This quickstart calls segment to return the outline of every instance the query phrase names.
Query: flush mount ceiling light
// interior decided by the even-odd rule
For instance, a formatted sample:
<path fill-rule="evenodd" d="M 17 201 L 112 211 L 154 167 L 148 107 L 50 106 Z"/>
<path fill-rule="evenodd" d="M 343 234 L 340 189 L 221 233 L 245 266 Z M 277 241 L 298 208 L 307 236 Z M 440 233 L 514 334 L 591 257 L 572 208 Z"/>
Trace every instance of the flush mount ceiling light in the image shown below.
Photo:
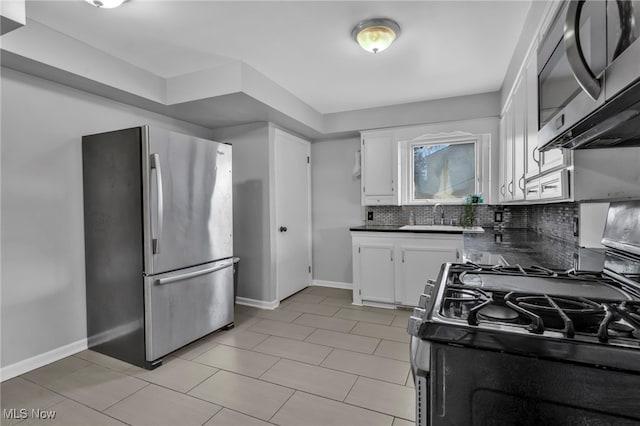
<path fill-rule="evenodd" d="M 104 9 L 114 8 L 119 6 L 124 2 L 127 0 L 84 0 L 88 3 L 99 8 L 106 8 Z"/>
<path fill-rule="evenodd" d="M 365 50 L 373 53 L 377 53 L 382 51 L 389 47 L 400 34 L 400 27 L 395 21 L 385 18 L 377 18 L 362 21 L 355 26 L 351 33 L 353 39 Z"/>

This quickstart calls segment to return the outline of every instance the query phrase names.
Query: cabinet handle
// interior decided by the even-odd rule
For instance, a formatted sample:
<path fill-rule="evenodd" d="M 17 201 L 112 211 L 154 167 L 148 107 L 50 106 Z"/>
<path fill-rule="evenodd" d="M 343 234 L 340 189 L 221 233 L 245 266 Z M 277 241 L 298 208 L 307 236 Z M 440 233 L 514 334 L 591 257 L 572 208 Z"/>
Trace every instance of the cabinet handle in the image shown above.
<path fill-rule="evenodd" d="M 519 189 L 523 192 L 525 191 L 524 184 L 524 174 L 518 181 L 518 185 Z M 522 182 L 522 186 L 521 184 Z"/>
<path fill-rule="evenodd" d="M 538 188 L 531 188 L 527 190 L 527 194 L 536 193 L 538 192 Z"/>
<path fill-rule="evenodd" d="M 402 251 L 402 263 L 406 262 L 405 261 L 405 253 L 406 252 Z"/>
<path fill-rule="evenodd" d="M 505 185 L 503 185 L 505 184 L 501 185 L 500 190 L 500 192 L 504 197 L 505 193 Z"/>
<path fill-rule="evenodd" d="M 460 254 L 458 249 L 456 249 L 456 259 L 460 259 Z"/>
<path fill-rule="evenodd" d="M 558 185 L 556 184 L 544 184 L 546 185 L 542 185 L 542 187 L 543 191 L 547 189 L 553 189 L 558 188 Z"/>
<path fill-rule="evenodd" d="M 393 261 L 393 251 L 390 251 L 390 259 L 392 263 Z"/>
<path fill-rule="evenodd" d="M 513 181 L 510 181 L 507 187 L 508 192 L 512 195 L 513 195 Z"/>
<path fill-rule="evenodd" d="M 532 157 L 535 163 L 540 167 L 540 153 L 537 147 L 532 151 Z M 538 152 L 538 159 L 536 159 L 535 153 Z"/>

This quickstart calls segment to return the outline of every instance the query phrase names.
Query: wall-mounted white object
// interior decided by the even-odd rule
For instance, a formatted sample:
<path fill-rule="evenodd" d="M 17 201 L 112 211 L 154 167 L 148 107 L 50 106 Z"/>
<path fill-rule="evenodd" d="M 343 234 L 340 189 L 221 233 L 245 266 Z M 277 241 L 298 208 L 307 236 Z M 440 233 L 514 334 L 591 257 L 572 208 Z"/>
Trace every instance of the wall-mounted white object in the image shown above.
<path fill-rule="evenodd" d="M 111 8 L 115 8 L 119 6 L 127 0 L 84 0 L 88 3 L 99 8 L 103 8 L 107 9 Z"/>
<path fill-rule="evenodd" d="M 355 179 L 361 175 L 361 151 L 359 150 L 355 152 L 354 159 L 354 165 L 352 171 L 352 175 Z"/>
<path fill-rule="evenodd" d="M 606 221 L 609 204 L 607 201 L 602 203 L 580 203 L 579 230 L 579 235 L 578 235 L 580 247 L 591 248 L 604 248 L 601 242 Z"/>

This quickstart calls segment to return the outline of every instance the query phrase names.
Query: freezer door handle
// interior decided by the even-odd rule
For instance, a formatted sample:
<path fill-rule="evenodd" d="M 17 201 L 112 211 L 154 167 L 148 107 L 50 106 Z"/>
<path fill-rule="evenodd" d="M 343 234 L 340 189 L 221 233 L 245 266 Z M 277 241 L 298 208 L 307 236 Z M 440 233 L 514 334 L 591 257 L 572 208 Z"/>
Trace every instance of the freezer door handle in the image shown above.
<path fill-rule="evenodd" d="M 172 276 L 158 279 L 156 282 L 161 285 L 171 283 L 188 279 L 212 273 L 232 266 L 234 260 L 230 259 L 214 266 L 197 271 Z"/>
<path fill-rule="evenodd" d="M 160 253 L 160 244 L 163 228 L 164 209 L 163 192 L 163 184 L 159 153 L 153 153 L 151 156 L 151 169 L 155 169 L 156 173 L 157 206 L 157 233 L 156 238 L 152 238 L 153 254 L 157 254 Z"/>

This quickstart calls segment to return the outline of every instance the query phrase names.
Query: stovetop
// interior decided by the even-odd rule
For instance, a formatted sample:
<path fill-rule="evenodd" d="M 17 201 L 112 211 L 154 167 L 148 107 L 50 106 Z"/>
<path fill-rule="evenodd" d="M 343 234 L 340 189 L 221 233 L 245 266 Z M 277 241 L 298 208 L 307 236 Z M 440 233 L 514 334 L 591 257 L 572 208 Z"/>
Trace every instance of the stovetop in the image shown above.
<path fill-rule="evenodd" d="M 602 273 L 578 273 L 574 271 L 556 271 L 537 266 L 525 268 L 518 265 L 505 267 L 485 265 L 451 263 L 443 265 L 439 281 L 425 287 L 431 297 L 421 299 L 422 306 L 413 315 L 420 318 L 419 324 L 410 324 L 409 332 L 423 339 L 533 356 L 555 358 L 610 367 L 640 371 L 640 289 Z"/>

